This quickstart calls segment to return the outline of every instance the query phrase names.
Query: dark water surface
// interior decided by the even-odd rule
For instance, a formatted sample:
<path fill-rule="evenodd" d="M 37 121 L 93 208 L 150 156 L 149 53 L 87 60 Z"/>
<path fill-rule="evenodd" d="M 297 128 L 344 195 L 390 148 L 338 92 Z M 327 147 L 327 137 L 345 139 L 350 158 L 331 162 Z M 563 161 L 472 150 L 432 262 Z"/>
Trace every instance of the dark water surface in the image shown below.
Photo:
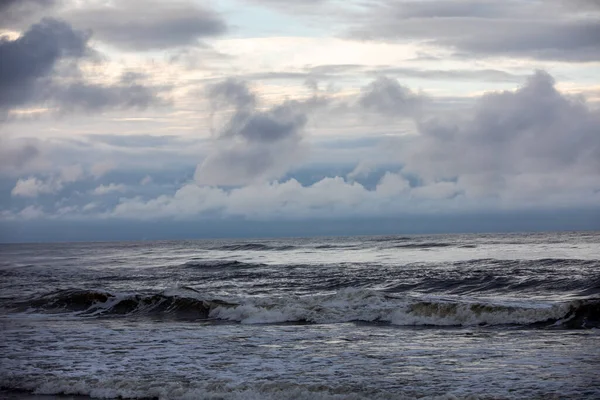
<path fill-rule="evenodd" d="M 49 399 L 43 395 L 89 396 L 98 398 L 225 399 L 266 399 L 543 398 L 600 398 L 600 232 L 493 235 L 448 235 L 293 239 L 0 245 L 0 327 L 3 338 L 0 349 L 0 398 Z"/>

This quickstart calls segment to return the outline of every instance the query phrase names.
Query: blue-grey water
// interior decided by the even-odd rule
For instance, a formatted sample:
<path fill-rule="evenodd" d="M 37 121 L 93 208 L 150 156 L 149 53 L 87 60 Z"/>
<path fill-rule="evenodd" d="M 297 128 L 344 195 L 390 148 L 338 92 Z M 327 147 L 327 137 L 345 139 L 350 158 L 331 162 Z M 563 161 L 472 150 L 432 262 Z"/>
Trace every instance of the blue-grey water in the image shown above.
<path fill-rule="evenodd" d="M 600 233 L 572 233 L 406 236 L 256 240 L 231 240 L 0 245 L 0 398 L 41 398 L 45 396 L 73 395 L 104 398 L 217 399 L 371 399 L 454 398 L 513 399 L 533 398 L 600 399 Z"/>

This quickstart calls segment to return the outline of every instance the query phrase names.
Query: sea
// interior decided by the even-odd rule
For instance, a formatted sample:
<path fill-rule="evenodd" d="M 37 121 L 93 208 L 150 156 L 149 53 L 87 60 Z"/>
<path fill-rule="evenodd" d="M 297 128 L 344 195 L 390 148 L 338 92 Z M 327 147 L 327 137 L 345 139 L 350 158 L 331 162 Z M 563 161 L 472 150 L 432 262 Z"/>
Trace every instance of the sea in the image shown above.
<path fill-rule="evenodd" d="M 140 242 L 33 244 L 0 244 L 0 398 L 9 399 L 447 399 L 600 399 L 600 232 L 565 232 L 561 233 L 431 235 L 228 240 L 191 240 Z"/>

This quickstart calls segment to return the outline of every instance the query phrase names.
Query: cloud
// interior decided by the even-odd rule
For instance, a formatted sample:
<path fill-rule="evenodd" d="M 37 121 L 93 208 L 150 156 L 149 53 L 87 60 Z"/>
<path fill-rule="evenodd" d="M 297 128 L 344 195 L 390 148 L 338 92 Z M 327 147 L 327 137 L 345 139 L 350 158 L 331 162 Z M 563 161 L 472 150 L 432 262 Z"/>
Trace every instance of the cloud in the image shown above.
<path fill-rule="evenodd" d="M 400 155 L 407 171 L 415 174 L 428 181 L 436 181 L 452 179 L 470 195 L 477 196 L 517 197 L 528 197 L 533 187 L 522 186 L 523 179 L 537 181 L 535 186 L 547 188 L 546 196 L 554 195 L 561 185 L 563 191 L 574 190 L 573 196 L 588 196 L 600 189 L 600 112 L 589 108 L 583 98 L 564 95 L 556 89 L 554 79 L 545 71 L 538 71 L 528 79 L 524 85 L 515 91 L 491 92 L 479 98 L 469 116 L 458 117 L 445 121 L 435 119 L 421 120 L 419 124 L 420 136 L 404 149 Z M 537 190 L 541 198 L 543 190 Z"/>
<path fill-rule="evenodd" d="M 83 82 L 78 82 L 62 87 L 52 89 L 56 91 L 53 97 L 53 101 L 59 104 L 62 112 L 91 111 L 100 111 L 112 108 L 121 108 L 125 109 L 132 108 L 144 109 L 154 105 L 165 104 L 166 101 L 159 97 L 159 93 L 167 88 L 145 86 L 140 83 L 106 85 L 94 84 Z"/>
<path fill-rule="evenodd" d="M 109 161 L 104 161 L 96 163 L 91 166 L 91 174 L 97 179 L 103 176 L 107 173 L 113 170 L 118 166 L 115 162 L 108 160 Z"/>
<path fill-rule="evenodd" d="M 206 8 L 200 7 L 192 2 L 182 1 L 162 1 L 156 0 L 146 1 L 126 0 L 100 6 L 86 7 L 69 13 L 69 18 L 77 26 L 93 30 L 97 38 L 122 49 L 142 51 L 149 50 L 158 50 L 190 45 L 198 45 L 198 39 L 220 35 L 226 32 L 227 27 L 223 19 L 216 13 Z"/>
<path fill-rule="evenodd" d="M 554 78 L 544 71 L 539 71 L 530 76 L 522 87 L 514 91 L 493 92 L 483 95 L 477 102 L 468 120 L 443 122 L 435 119 L 422 121 L 419 128 L 422 135 L 420 143 L 429 158 L 419 155 L 420 169 L 424 171 L 443 170 L 450 174 L 490 170 L 497 170 L 516 173 L 531 170 L 549 172 L 575 165 L 588 166 L 590 171 L 598 172 L 600 165 L 600 149 L 599 114 L 588 107 L 583 98 L 564 95 L 556 89 Z M 474 157 L 464 158 L 469 155 Z"/>
<path fill-rule="evenodd" d="M 328 4 L 331 0 L 308 0 L 300 1 L 274 0 L 246 0 L 247 2 L 274 8 L 289 13 L 295 14 L 299 12 L 310 14 L 319 14 L 322 10 L 323 6 Z"/>
<path fill-rule="evenodd" d="M 75 182 L 82 179 L 84 176 L 84 171 L 81 165 L 77 164 L 72 165 L 64 166 L 60 168 L 60 177 L 61 181 L 66 183 Z"/>
<path fill-rule="evenodd" d="M 318 150 L 327 165 L 302 173 L 292 170 L 307 153 L 307 130 L 316 110 L 326 111 L 327 117 L 335 120 L 341 116 L 329 114 L 331 99 L 288 100 L 268 105 L 243 81 L 229 80 L 208 88 L 207 92 L 214 105 L 216 124 L 211 144 L 200 146 L 209 154 L 197 167 L 193 182 L 190 169 L 162 179 L 149 163 L 126 179 L 123 171 L 113 174 L 123 184 L 100 182 L 81 191 L 89 196 L 78 203 L 79 212 L 71 210 L 64 218 L 124 218 L 147 219 L 167 218 L 240 217 L 251 219 L 282 219 L 375 216 L 509 210 L 558 209 L 582 209 L 600 204 L 600 112 L 587 104 L 584 98 L 563 93 L 548 72 L 538 71 L 529 76 L 522 85 L 512 90 L 488 92 L 449 112 L 441 113 L 426 100 L 437 100 L 402 85 L 394 79 L 380 77 L 349 101 L 351 111 L 361 117 L 361 108 L 391 116 L 399 115 L 414 125 L 415 132 L 394 140 L 381 134 L 364 146 L 350 140 L 344 147 L 337 139 L 312 143 L 309 150 Z M 35 197 L 67 188 L 67 180 L 83 179 L 81 169 L 99 177 L 116 167 L 110 160 L 92 165 L 67 164 L 60 170 L 37 177 L 22 178 L 12 190 L 15 197 Z M 135 187 L 150 170 L 158 184 Z M 83 210 L 95 193 L 96 208 Z M 123 195 L 100 197 L 107 193 L 117 193 L 126 189 L 130 198 Z M 124 158 L 114 158 L 122 165 L 128 165 Z M 313 151 L 308 159 L 313 163 L 317 160 Z M 65 201 L 59 208 L 75 206 Z M 352 152 L 351 158 L 337 158 Z M 44 203 L 46 213 L 51 209 Z"/>
<path fill-rule="evenodd" d="M 413 78 L 432 80 L 467 81 L 520 82 L 525 76 L 510 73 L 505 71 L 494 69 L 468 69 L 434 70 L 417 68 L 395 67 L 381 67 L 374 70 L 368 71 L 372 74 L 385 75 L 392 75 Z"/>
<path fill-rule="evenodd" d="M 87 52 L 87 41 L 89 36 L 83 32 L 75 31 L 66 23 L 51 19 L 44 19 L 39 23 L 32 26 L 25 33 L 15 40 L 0 39 L 0 109 L 9 108 L 27 103 L 33 98 L 44 96 L 43 91 L 47 79 L 52 73 L 56 64 L 62 59 L 77 59 L 85 56 Z"/>
<path fill-rule="evenodd" d="M 19 179 L 14 187 L 11 192 L 11 195 L 17 197 L 29 197 L 34 198 L 42 194 L 55 193 L 63 187 L 58 181 L 52 180 L 44 181 L 34 177 L 31 177 L 26 179 Z"/>
<path fill-rule="evenodd" d="M 94 195 L 100 196 L 115 192 L 122 192 L 126 191 L 126 187 L 122 184 L 117 184 L 111 183 L 107 185 L 101 185 L 95 188 L 92 192 L 93 196 Z"/>
<path fill-rule="evenodd" d="M 564 7 L 558 7 L 550 2 L 491 2 L 447 0 L 419 1 L 393 1 L 389 0 L 368 5 L 365 13 L 354 18 L 354 26 L 351 30 L 350 36 L 366 39 L 379 39 L 395 41 L 418 41 L 431 45 L 441 46 L 454 50 L 458 54 L 467 54 L 471 56 L 505 56 L 581 62 L 600 60 L 600 25 L 597 13 L 585 15 L 566 12 Z"/>
<path fill-rule="evenodd" d="M 368 110 L 372 110 L 384 115 L 399 117 L 416 116 L 420 111 L 425 99 L 424 95 L 414 93 L 408 88 L 401 85 L 397 80 L 383 76 L 378 78 L 363 89 L 362 93 L 358 101 L 359 105 Z"/>
<path fill-rule="evenodd" d="M 257 180 L 271 179 L 280 176 L 288 170 L 300 157 L 304 146 L 302 132 L 308 120 L 307 114 L 311 106 L 308 102 L 288 100 L 264 110 L 257 107 L 257 99 L 244 82 L 227 80 L 209 88 L 208 93 L 214 108 L 227 103 L 235 109 L 228 117 L 223 125 L 217 128 L 215 140 L 215 151 L 209 154 L 196 170 L 195 179 L 199 184 L 210 185 L 241 185 Z"/>
<path fill-rule="evenodd" d="M 89 140 L 95 143 L 100 143 L 115 147 L 126 148 L 155 148 L 164 147 L 175 144 L 182 139 L 176 136 L 160 136 L 145 134 L 138 134 L 134 135 L 126 134 L 92 134 L 86 136 Z"/>
<path fill-rule="evenodd" d="M 34 14 L 38 11 L 46 9 L 55 5 L 56 1 L 54 0 L 0 0 L 0 25 L 3 27 L 12 25 L 28 18 L 32 14 Z"/>
<path fill-rule="evenodd" d="M 46 216 L 42 208 L 38 206 L 30 205 L 21 210 L 18 214 L 18 218 L 19 217 L 26 220 L 39 219 L 45 216 Z"/>
<path fill-rule="evenodd" d="M 295 179 L 268 182 L 252 181 L 243 187 L 227 189 L 205 186 L 200 183 L 187 183 L 173 195 L 163 195 L 152 200 L 122 199 L 111 215 L 132 218 L 199 216 L 239 216 L 258 219 L 396 215 L 400 213 L 419 213 L 485 211 L 504 209 L 539 209 L 591 207 L 600 203 L 600 112 L 589 108 L 583 98 L 568 96 L 557 90 L 554 79 L 545 71 L 538 71 L 529 77 L 523 85 L 515 90 L 492 92 L 482 95 L 467 114 L 451 116 L 448 120 L 418 115 L 416 119 L 419 133 L 393 151 L 401 171 L 385 173 L 372 190 L 357 182 L 339 177 L 326 177 L 311 185 L 302 185 Z M 403 106 L 406 96 L 391 96 L 384 110 L 395 110 Z M 376 166 L 359 163 L 353 175 L 367 174 Z"/>
<path fill-rule="evenodd" d="M 214 108 L 224 105 L 231 105 L 239 109 L 251 108 L 255 106 L 257 101 L 255 94 L 253 93 L 244 81 L 241 81 L 234 78 L 229 78 L 222 82 L 208 87 L 208 96 L 211 101 Z"/>
<path fill-rule="evenodd" d="M 10 140 L 0 137 L 0 170 L 3 173 L 7 173 L 20 170 L 26 167 L 40 156 L 40 151 L 37 145 L 29 141 L 22 141 Z"/>
<path fill-rule="evenodd" d="M 90 38 L 89 32 L 74 30 L 67 22 L 46 18 L 31 27 L 15 40 L 0 39 L 0 112 L 24 106 L 36 105 L 58 109 L 60 112 L 85 111 L 98 111 L 110 108 L 143 108 L 163 102 L 158 94 L 170 88 L 147 86 L 136 76 L 125 74 L 119 83 L 101 84 L 87 82 L 80 77 L 79 62 L 88 58 L 96 52 L 87 45 Z M 62 69 L 65 63 L 69 63 L 70 70 Z"/>
<path fill-rule="evenodd" d="M 18 179 L 14 187 L 11 192 L 11 195 L 15 197 L 28 197 L 35 198 L 42 194 L 51 194 L 59 192 L 67 184 L 79 181 L 85 177 L 82 166 L 77 164 L 63 166 L 58 169 L 58 174 L 49 176 L 45 179 L 40 179 L 36 177 L 30 177 L 26 179 Z"/>

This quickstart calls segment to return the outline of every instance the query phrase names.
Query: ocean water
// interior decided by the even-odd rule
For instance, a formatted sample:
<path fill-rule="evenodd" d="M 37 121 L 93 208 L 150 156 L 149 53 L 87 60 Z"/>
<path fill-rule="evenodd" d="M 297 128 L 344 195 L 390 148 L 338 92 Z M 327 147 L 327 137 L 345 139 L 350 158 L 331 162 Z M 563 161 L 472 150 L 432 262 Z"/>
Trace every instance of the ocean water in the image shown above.
<path fill-rule="evenodd" d="M 37 399 L 66 398 L 253 399 L 524 399 L 600 399 L 600 233 L 572 233 L 406 236 L 288 239 L 0 245 L 0 397 Z"/>

